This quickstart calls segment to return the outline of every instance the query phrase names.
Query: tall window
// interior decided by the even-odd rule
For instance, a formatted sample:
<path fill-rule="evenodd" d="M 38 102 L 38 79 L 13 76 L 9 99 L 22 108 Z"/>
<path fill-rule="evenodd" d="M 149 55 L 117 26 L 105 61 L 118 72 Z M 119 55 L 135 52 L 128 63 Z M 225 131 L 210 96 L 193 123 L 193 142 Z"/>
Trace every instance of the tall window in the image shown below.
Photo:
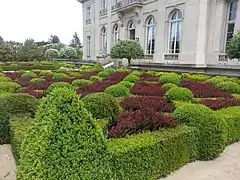
<path fill-rule="evenodd" d="M 155 21 L 153 17 L 152 16 L 148 19 L 147 24 L 147 30 L 146 32 L 147 34 L 146 39 L 147 37 L 146 41 L 147 39 L 146 44 L 146 54 L 152 55 L 154 54 L 155 44 Z"/>
<path fill-rule="evenodd" d="M 225 48 L 226 48 L 230 40 L 232 39 L 234 32 L 236 18 L 237 6 L 237 1 L 233 1 L 235 2 L 230 2 L 229 4 L 228 15 L 227 24 L 226 37 L 226 41 Z"/>
<path fill-rule="evenodd" d="M 106 29 L 104 26 L 101 31 L 101 46 L 102 54 L 106 54 L 107 52 L 107 34 Z"/>
<path fill-rule="evenodd" d="M 120 38 L 119 37 L 119 26 L 117 25 L 116 24 L 113 28 L 113 44 L 114 44 L 118 42 Z"/>
<path fill-rule="evenodd" d="M 133 21 L 131 21 L 128 26 L 128 35 L 129 39 L 134 40 L 135 40 L 135 25 Z"/>
<path fill-rule="evenodd" d="M 89 19 L 91 19 L 91 6 L 88 6 L 87 9 L 86 13 L 86 17 L 87 21 Z"/>
<path fill-rule="evenodd" d="M 170 28 L 169 41 L 169 45 L 168 49 L 169 53 L 171 53 L 175 54 L 180 53 L 181 34 L 182 24 L 182 12 L 179 10 L 175 10 L 172 14 L 171 18 L 170 19 Z"/>
<path fill-rule="evenodd" d="M 90 53 L 91 43 L 91 37 L 89 36 L 87 36 L 87 57 L 90 57 Z"/>
<path fill-rule="evenodd" d="M 101 9 L 104 10 L 106 9 L 106 0 L 102 0 L 102 4 Z"/>

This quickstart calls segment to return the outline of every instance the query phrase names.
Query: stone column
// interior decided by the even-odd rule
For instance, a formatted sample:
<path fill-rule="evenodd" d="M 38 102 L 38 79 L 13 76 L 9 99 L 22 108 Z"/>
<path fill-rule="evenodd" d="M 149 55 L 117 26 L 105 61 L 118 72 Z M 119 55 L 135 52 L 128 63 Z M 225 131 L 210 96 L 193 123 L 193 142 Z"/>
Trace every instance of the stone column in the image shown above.
<path fill-rule="evenodd" d="M 240 32 L 240 0 L 238 0 L 238 4 L 236 16 L 236 21 L 235 28 L 235 32 Z"/>
<path fill-rule="evenodd" d="M 219 53 L 224 51 L 225 33 L 226 25 L 225 27 L 226 18 L 227 18 L 226 14 L 227 4 L 225 0 L 218 0 L 216 6 L 216 13 L 214 19 L 215 24 L 214 29 L 213 50 L 214 52 Z"/>
<path fill-rule="evenodd" d="M 100 22 L 99 24 L 100 18 L 100 3 L 99 1 L 95 1 L 94 6 L 94 27 L 93 29 L 94 33 L 93 31 L 94 36 L 91 41 L 92 41 L 91 45 L 94 46 L 95 50 L 95 59 L 98 55 L 99 57 L 100 41 L 100 26 L 99 28 Z M 93 48 L 92 46 L 91 48 Z"/>
<path fill-rule="evenodd" d="M 196 65 L 201 66 L 206 66 L 206 52 L 207 34 L 207 29 L 208 11 L 208 4 L 209 0 L 201 0 L 199 1 L 200 5 L 199 9 L 198 26 L 197 44 L 196 51 Z"/>
<path fill-rule="evenodd" d="M 113 33 L 112 28 L 112 22 L 111 9 L 111 5 L 110 1 L 107 1 L 107 28 L 106 26 L 107 30 L 107 54 L 110 54 L 111 49 L 112 45 L 112 38 L 113 34 L 112 31 Z"/>

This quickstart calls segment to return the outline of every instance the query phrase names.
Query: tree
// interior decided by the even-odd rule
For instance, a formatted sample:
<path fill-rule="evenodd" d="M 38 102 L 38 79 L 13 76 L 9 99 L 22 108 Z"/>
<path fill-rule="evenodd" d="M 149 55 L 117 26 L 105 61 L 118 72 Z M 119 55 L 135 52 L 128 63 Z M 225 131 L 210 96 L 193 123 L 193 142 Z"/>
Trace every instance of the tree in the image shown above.
<path fill-rule="evenodd" d="M 77 48 L 81 49 L 82 48 L 82 44 L 79 37 L 78 36 L 77 32 L 75 32 L 73 36 L 73 39 L 71 41 L 69 46 L 74 47 L 72 48 Z"/>
<path fill-rule="evenodd" d="M 112 47 L 111 52 L 111 58 L 120 58 L 118 59 L 126 58 L 128 61 L 129 67 L 130 65 L 130 61 L 133 59 L 138 59 L 142 58 L 144 54 L 143 50 L 141 46 L 137 41 L 133 40 L 121 40 Z"/>
<path fill-rule="evenodd" d="M 229 58 L 232 59 L 240 59 L 240 32 L 236 33 L 232 39 L 230 41 L 227 47 L 227 53 Z"/>
<path fill-rule="evenodd" d="M 37 42 L 36 43 L 38 47 L 40 46 L 43 46 L 49 44 L 49 42 L 41 41 Z"/>
<path fill-rule="evenodd" d="M 57 49 L 50 49 L 46 50 L 45 54 L 45 58 L 48 59 L 53 59 L 58 58 L 58 55 L 59 53 Z"/>
<path fill-rule="evenodd" d="M 0 45 L 3 44 L 4 44 L 4 40 L 0 35 Z"/>
<path fill-rule="evenodd" d="M 0 44 L 0 61 L 10 60 L 14 60 L 14 53 L 13 49 L 9 46 L 5 44 Z"/>
<path fill-rule="evenodd" d="M 35 43 L 33 39 L 27 39 L 24 43 L 24 44 L 18 52 L 17 55 L 17 59 L 21 61 L 30 61 L 38 58 L 39 54 L 38 50 L 39 50 L 36 43 Z"/>
<path fill-rule="evenodd" d="M 71 59 L 75 59 L 77 57 L 77 53 L 75 49 L 72 47 L 65 47 L 67 48 L 62 48 L 59 52 L 59 56 L 60 58 Z"/>
<path fill-rule="evenodd" d="M 12 48 L 13 49 L 14 59 L 12 60 L 17 60 L 17 55 L 18 53 L 21 49 L 23 45 L 23 43 L 12 41 L 6 41 L 5 44 L 6 44 Z"/>
<path fill-rule="evenodd" d="M 54 44 L 60 43 L 60 40 L 58 36 L 56 35 L 51 35 L 48 41 L 49 43 Z"/>

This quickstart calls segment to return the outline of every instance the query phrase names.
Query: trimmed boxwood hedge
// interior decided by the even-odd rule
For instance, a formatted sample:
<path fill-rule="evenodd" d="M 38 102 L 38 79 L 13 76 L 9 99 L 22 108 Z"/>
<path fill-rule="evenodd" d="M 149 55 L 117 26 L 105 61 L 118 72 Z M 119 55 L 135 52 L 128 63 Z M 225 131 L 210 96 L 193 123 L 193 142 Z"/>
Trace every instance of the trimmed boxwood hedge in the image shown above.
<path fill-rule="evenodd" d="M 192 102 L 194 98 L 194 95 L 193 94 L 189 89 L 185 88 L 178 87 L 174 87 L 170 89 L 166 92 L 165 97 L 170 101 L 177 101 Z"/>
<path fill-rule="evenodd" d="M 76 93 L 66 88 L 56 88 L 46 98 L 42 100 L 34 120 L 22 145 L 22 151 L 20 155 L 20 164 L 17 173 L 17 179 L 41 179 L 46 180 L 50 179 L 55 180 L 76 179 L 100 179 L 107 180 L 111 178 L 111 174 L 107 150 L 106 141 L 102 133 L 94 121 L 90 113 L 85 109 L 84 104 Z"/>
<path fill-rule="evenodd" d="M 176 170 L 191 161 L 196 157 L 197 151 L 196 145 L 197 139 L 196 135 L 197 133 L 196 129 L 185 126 L 179 126 L 181 127 L 154 132 L 148 132 L 140 134 L 133 136 L 129 136 L 125 138 L 109 140 L 108 147 L 113 157 L 112 162 L 114 176 L 113 179 L 125 180 L 127 179 L 136 180 L 157 179 L 161 176 L 166 176 L 171 172 Z"/>
<path fill-rule="evenodd" d="M 239 94 L 240 94 L 240 85 L 234 82 L 229 82 L 229 81 L 227 82 L 223 82 L 216 85 L 217 88 L 234 94 L 234 93 Z"/>
<path fill-rule="evenodd" d="M 162 88 L 168 89 L 168 90 L 175 87 L 179 87 L 178 86 L 172 83 L 167 83 L 163 85 L 162 84 Z"/>
<path fill-rule="evenodd" d="M 240 140 L 240 106 L 237 106 L 233 107 L 229 107 L 225 109 L 222 109 L 216 112 L 217 115 L 219 119 L 222 119 L 222 121 L 226 121 L 227 128 L 227 139 L 228 143 L 232 143 Z"/>
<path fill-rule="evenodd" d="M 77 87 L 86 86 L 87 85 L 91 85 L 93 82 L 89 80 L 81 79 L 76 79 L 78 80 L 74 80 L 72 83 L 72 86 Z"/>
<path fill-rule="evenodd" d="M 116 84 L 118 85 L 113 85 L 107 88 L 106 88 L 105 92 L 115 97 L 128 97 L 132 94 L 128 91 L 130 90 L 125 86 L 121 85 Z"/>
<path fill-rule="evenodd" d="M 19 89 L 22 87 L 18 84 L 14 82 L 0 82 L 0 92 L 14 92 Z"/>
<path fill-rule="evenodd" d="M 46 94 L 48 94 L 54 90 L 56 88 L 60 88 L 65 87 L 69 89 L 73 89 L 72 85 L 66 82 L 54 82 L 56 83 L 52 83 L 48 88 L 46 91 Z"/>
<path fill-rule="evenodd" d="M 124 78 L 124 81 L 128 81 L 132 83 L 135 83 L 141 79 L 140 77 L 133 74 L 131 74 Z"/>
<path fill-rule="evenodd" d="M 106 93 L 95 93 L 86 96 L 82 98 L 83 103 L 84 101 L 85 107 L 91 114 L 92 114 L 94 118 L 99 119 L 107 119 L 111 122 L 109 123 L 114 123 L 117 115 L 118 115 L 120 111 L 120 107 L 116 99 L 112 96 Z"/>
<path fill-rule="evenodd" d="M 163 74 L 160 78 L 160 82 L 163 83 L 170 83 L 174 84 L 178 86 L 180 85 L 181 80 L 179 75 L 174 73 L 165 73 L 167 74 Z"/>
<path fill-rule="evenodd" d="M 191 127 L 196 127 L 199 131 L 200 137 L 199 135 L 198 148 L 198 158 L 202 160 L 212 159 L 218 156 L 224 150 L 226 143 L 226 123 L 216 116 L 214 112 L 209 108 L 203 105 L 197 104 L 184 104 L 186 105 L 179 106 L 173 113 L 176 118 L 182 123 L 187 125 Z"/>

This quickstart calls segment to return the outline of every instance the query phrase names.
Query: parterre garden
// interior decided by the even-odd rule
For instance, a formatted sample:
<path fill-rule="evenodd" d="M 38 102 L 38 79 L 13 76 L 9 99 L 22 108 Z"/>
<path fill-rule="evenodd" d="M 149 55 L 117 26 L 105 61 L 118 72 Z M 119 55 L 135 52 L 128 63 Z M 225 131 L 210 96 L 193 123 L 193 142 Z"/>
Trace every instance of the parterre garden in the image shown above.
<path fill-rule="evenodd" d="M 127 69 L 104 69 L 101 65 L 89 66 L 83 66 L 79 69 L 73 68 L 73 66 L 55 63 L 45 62 L 46 63 L 20 64 L 16 69 L 11 69 L 12 64 L 5 64 L 0 66 L 5 71 L 0 73 L 0 144 L 6 144 L 11 143 L 16 162 L 18 166 L 17 179 L 23 180 L 42 179 L 127 179 L 156 179 L 166 175 L 188 163 L 195 160 L 207 160 L 217 158 L 227 145 L 240 140 L 240 79 L 222 76 L 212 76 L 197 74 L 160 72 L 150 71 L 131 71 Z"/>

